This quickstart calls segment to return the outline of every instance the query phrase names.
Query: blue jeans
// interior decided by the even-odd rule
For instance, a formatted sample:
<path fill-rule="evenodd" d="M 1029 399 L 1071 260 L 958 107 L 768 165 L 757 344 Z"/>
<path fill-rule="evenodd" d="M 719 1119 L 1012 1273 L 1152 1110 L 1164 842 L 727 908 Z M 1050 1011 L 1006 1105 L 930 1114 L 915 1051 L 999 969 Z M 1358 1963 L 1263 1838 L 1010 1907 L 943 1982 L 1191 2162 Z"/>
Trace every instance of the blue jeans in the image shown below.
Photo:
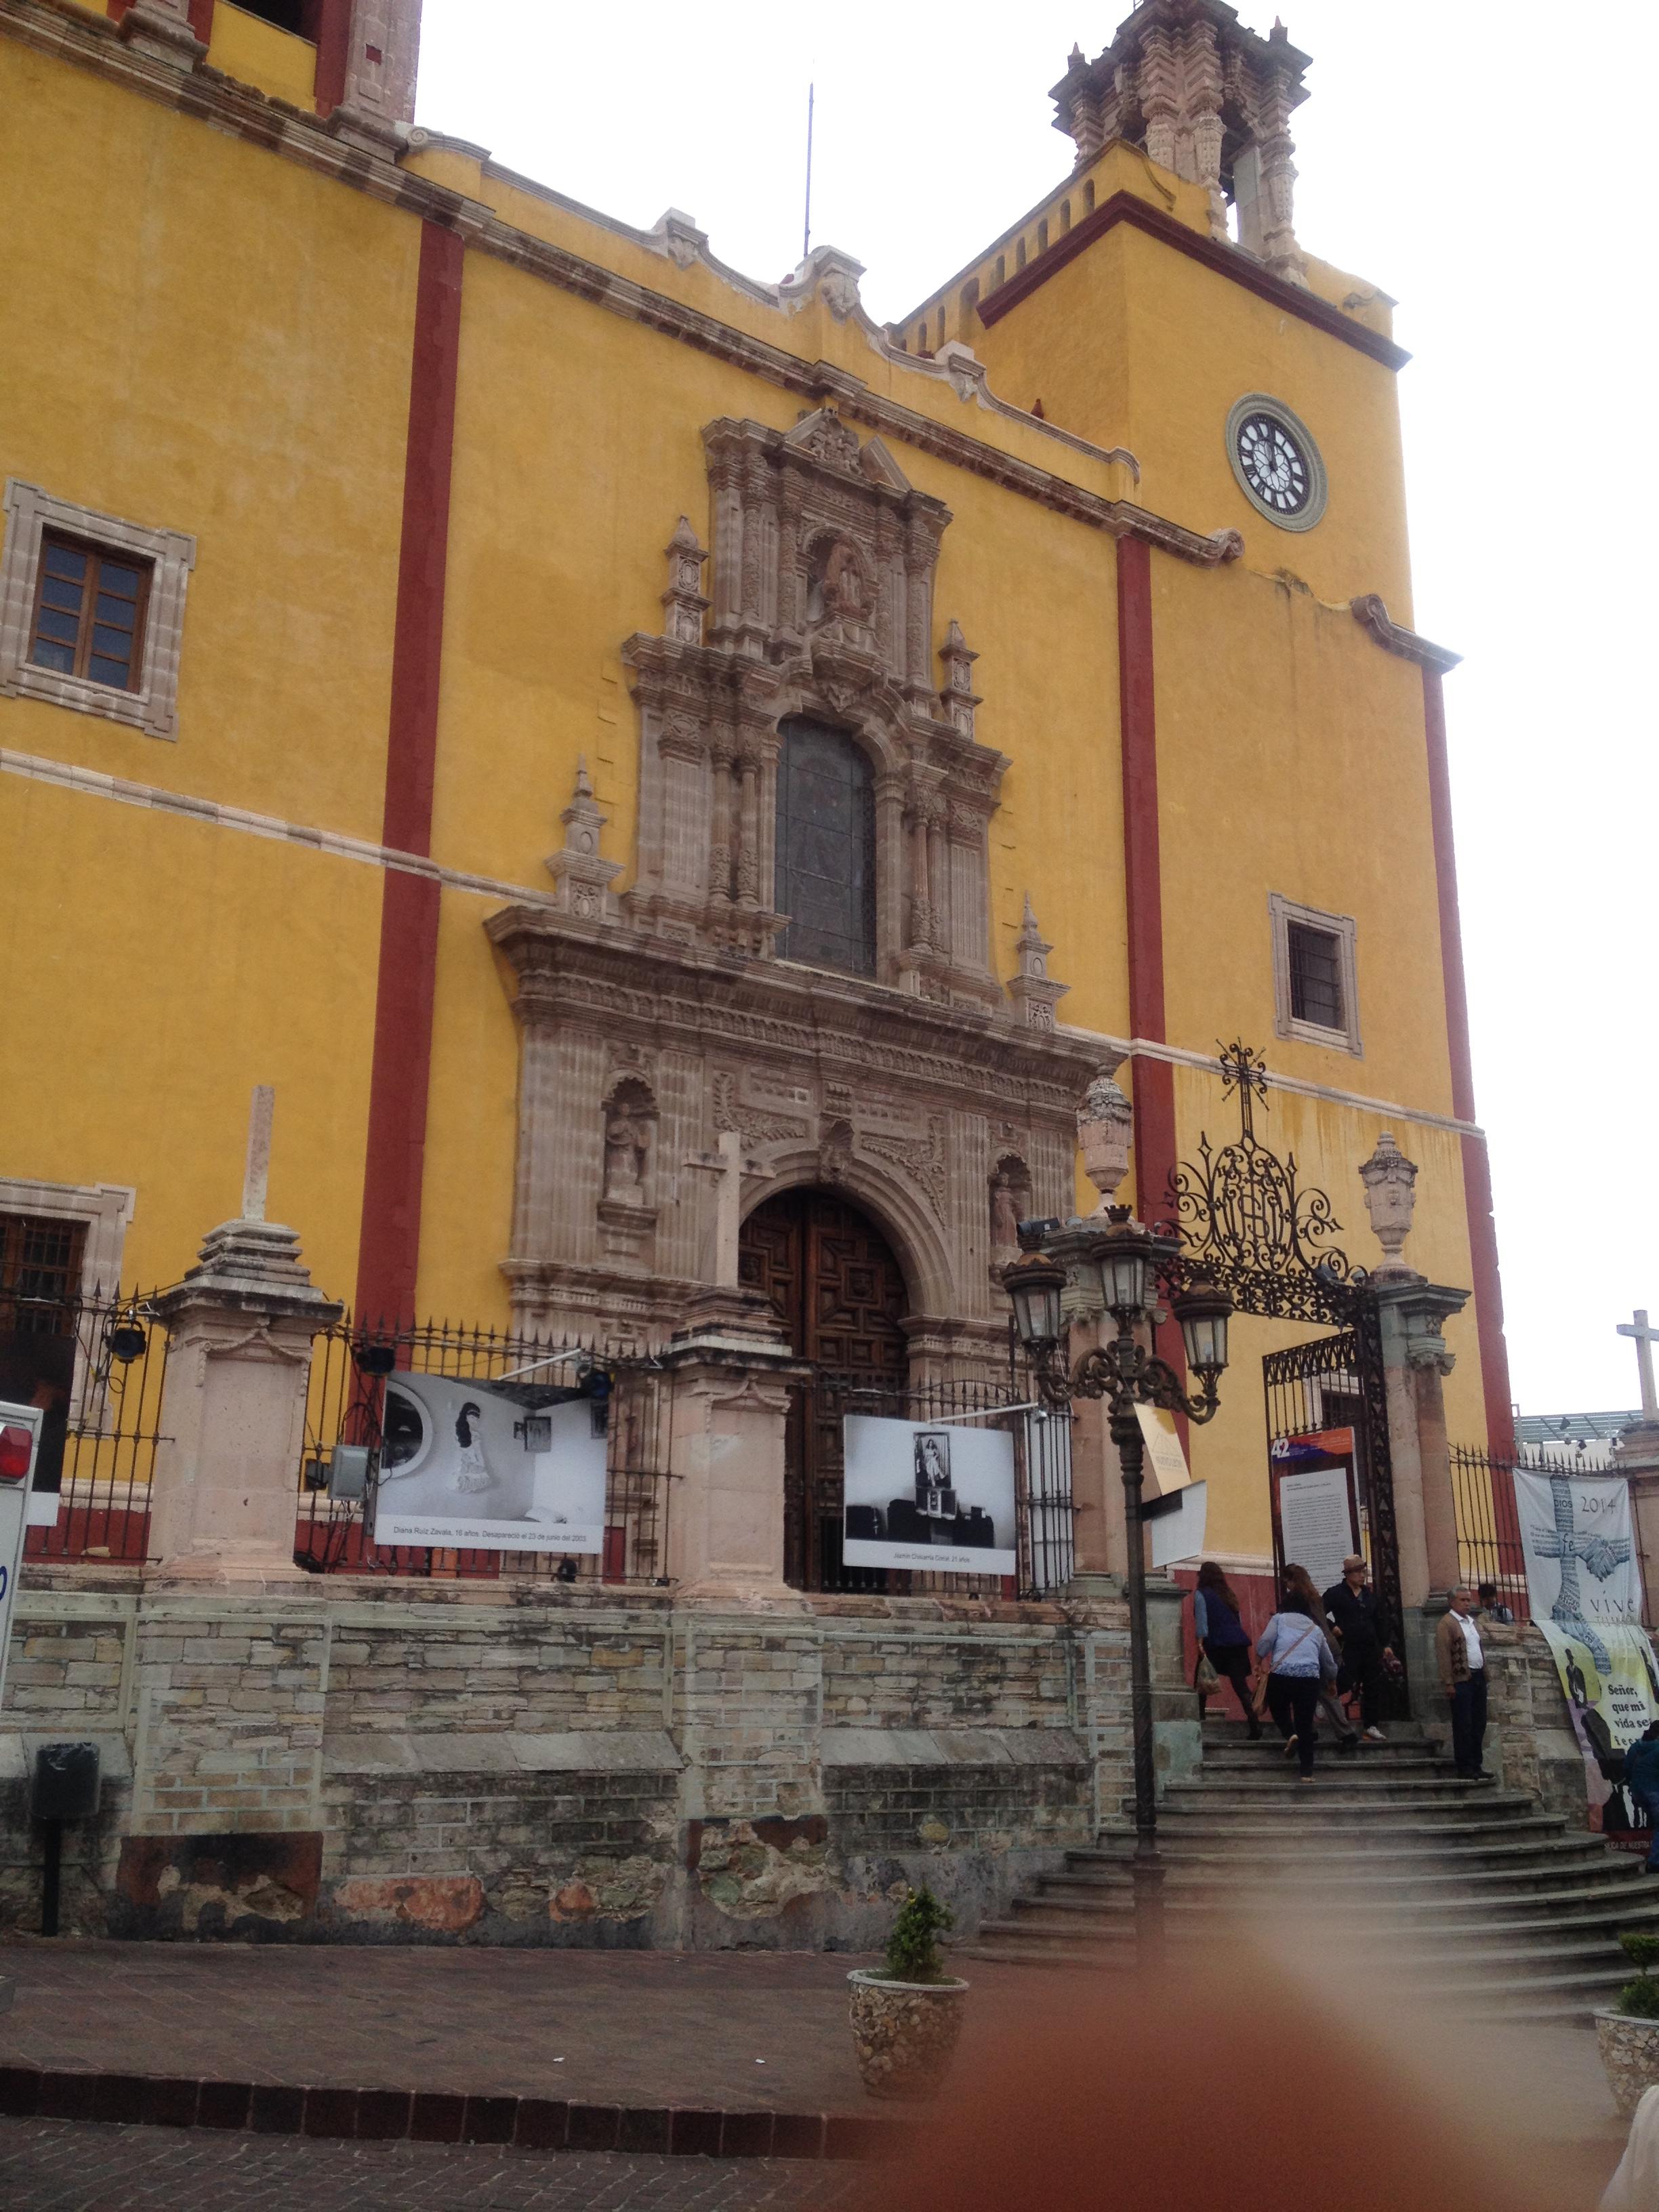
<path fill-rule="evenodd" d="M 1630 1793 L 1639 1808 L 1646 1815 L 1652 1827 L 1652 1836 L 1646 1866 L 1649 1872 L 1659 1872 L 1659 1790 L 1641 1789 L 1632 1786 Z"/>

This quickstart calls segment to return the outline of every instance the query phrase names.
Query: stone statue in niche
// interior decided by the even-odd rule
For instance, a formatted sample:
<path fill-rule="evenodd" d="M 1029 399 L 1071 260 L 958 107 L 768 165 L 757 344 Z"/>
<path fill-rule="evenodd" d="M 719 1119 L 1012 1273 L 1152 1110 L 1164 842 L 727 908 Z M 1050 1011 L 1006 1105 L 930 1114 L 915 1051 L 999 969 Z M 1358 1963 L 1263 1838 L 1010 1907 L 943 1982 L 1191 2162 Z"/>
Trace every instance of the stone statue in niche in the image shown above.
<path fill-rule="evenodd" d="M 870 593 L 861 562 L 854 547 L 844 539 L 837 539 L 830 544 L 820 564 L 815 563 L 808 593 L 808 620 L 814 623 L 837 623 L 861 629 L 870 621 Z"/>
<path fill-rule="evenodd" d="M 1030 1202 L 1029 1175 L 1023 1162 L 1011 1156 L 1000 1162 L 990 1184 L 989 1232 L 994 1261 L 1000 1262 L 1018 1256 L 1018 1223 L 1029 1213 Z"/>
<path fill-rule="evenodd" d="M 639 1085 L 622 1085 L 606 1108 L 603 1198 L 607 1204 L 641 1206 L 646 1203 L 646 1179 L 651 1124 L 647 1104 Z"/>

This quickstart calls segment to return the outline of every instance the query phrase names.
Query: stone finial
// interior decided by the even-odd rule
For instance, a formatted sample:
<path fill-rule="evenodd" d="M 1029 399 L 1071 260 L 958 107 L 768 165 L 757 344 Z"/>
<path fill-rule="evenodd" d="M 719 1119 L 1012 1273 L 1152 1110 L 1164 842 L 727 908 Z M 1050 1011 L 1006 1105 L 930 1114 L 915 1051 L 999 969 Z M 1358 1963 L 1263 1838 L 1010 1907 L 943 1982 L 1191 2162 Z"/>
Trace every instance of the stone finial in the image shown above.
<path fill-rule="evenodd" d="M 255 1087 L 252 1096 L 241 1212 L 242 1220 L 261 1222 L 265 1219 L 274 1114 L 274 1086 L 263 1085 Z"/>
<path fill-rule="evenodd" d="M 1384 1250 L 1383 1271 L 1409 1273 L 1401 1255 L 1413 1224 L 1418 1167 L 1401 1152 L 1391 1133 L 1380 1133 L 1373 1155 L 1358 1169 L 1372 1231 Z"/>
<path fill-rule="evenodd" d="M 1078 1136 L 1085 1174 L 1101 1194 L 1101 1204 L 1088 1218 L 1103 1219 L 1128 1170 L 1131 1154 L 1133 1115 L 1128 1100 L 1111 1076 L 1103 1073 L 1091 1082 L 1077 1115 Z"/>
<path fill-rule="evenodd" d="M 952 617 L 939 655 L 945 668 L 945 684 L 939 696 L 944 711 L 957 734 L 972 743 L 975 737 L 975 711 L 981 700 L 972 690 L 971 667 L 978 657 L 966 644 L 965 637 L 957 620 Z"/>
<path fill-rule="evenodd" d="M 573 797 L 560 817 L 566 832 L 562 849 L 548 857 L 545 864 L 556 884 L 556 907 L 574 919 L 589 921 L 607 921 L 614 917 L 614 901 L 610 887 L 621 871 L 621 864 L 605 860 L 599 854 L 600 831 L 607 818 L 595 800 L 585 756 L 578 760 Z"/>
<path fill-rule="evenodd" d="M 702 642 L 702 619 L 710 602 L 701 592 L 701 571 L 708 556 L 687 517 L 682 514 L 665 553 L 669 563 L 669 585 L 660 599 L 666 611 L 665 635 L 678 642 L 697 646 Z"/>
<path fill-rule="evenodd" d="M 861 307 L 859 285 L 866 267 L 853 256 L 831 245 L 816 246 L 778 288 L 779 300 L 787 307 L 803 306 L 814 296 L 821 297 L 836 320 L 842 320 Z"/>
<path fill-rule="evenodd" d="M 1024 896 L 1021 932 L 1015 941 L 1018 970 L 1007 987 L 1009 994 L 1021 1012 L 1024 1026 L 1052 1030 L 1055 1025 L 1054 1009 L 1059 999 L 1066 994 L 1069 988 L 1051 979 L 1047 961 L 1053 946 L 1042 937 L 1029 892 Z"/>

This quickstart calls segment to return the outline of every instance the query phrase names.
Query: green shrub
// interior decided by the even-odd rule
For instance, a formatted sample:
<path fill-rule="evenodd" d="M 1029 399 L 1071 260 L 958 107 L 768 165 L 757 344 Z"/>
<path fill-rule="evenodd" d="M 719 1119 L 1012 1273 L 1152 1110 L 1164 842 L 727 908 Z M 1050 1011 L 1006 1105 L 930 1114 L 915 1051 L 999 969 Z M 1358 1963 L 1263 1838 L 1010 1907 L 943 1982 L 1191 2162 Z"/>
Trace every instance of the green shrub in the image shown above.
<path fill-rule="evenodd" d="M 951 1979 L 938 1941 L 939 1934 L 952 1926 L 954 1915 L 924 1886 L 920 1891 L 912 1889 L 896 1917 L 887 1944 L 883 1972 L 888 1979 L 924 1984 Z"/>
<path fill-rule="evenodd" d="M 1621 1989 L 1615 2001 L 1615 2008 L 1627 2016 L 1646 2019 L 1659 2019 L 1659 1982 L 1648 1971 L 1659 1960 L 1659 1935 L 1637 1931 L 1620 1932 L 1618 1940 L 1627 1957 L 1642 1971 Z"/>

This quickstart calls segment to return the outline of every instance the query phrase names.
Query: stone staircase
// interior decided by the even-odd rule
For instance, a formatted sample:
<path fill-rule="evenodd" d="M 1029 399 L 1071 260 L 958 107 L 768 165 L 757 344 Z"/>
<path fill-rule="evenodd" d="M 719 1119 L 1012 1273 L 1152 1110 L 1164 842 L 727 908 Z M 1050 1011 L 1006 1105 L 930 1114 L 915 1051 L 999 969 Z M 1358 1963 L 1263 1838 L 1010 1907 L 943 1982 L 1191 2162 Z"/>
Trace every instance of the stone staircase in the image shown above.
<path fill-rule="evenodd" d="M 1584 2018 L 1632 1973 L 1614 1939 L 1626 1928 L 1659 1931 L 1659 1879 L 1645 1875 L 1640 1858 L 1610 1850 L 1588 1832 L 1494 1784 L 1462 1781 L 1410 1723 L 1390 1728 L 1389 1741 L 1340 1759 L 1322 1739 L 1316 1784 L 1302 1786 L 1275 1734 L 1251 1744 L 1241 1723 L 1206 1721 L 1202 1776 L 1170 1785 L 1159 1810 L 1167 1931 L 1171 1949 L 1203 1936 L 1224 1914 L 1277 1911 L 1309 1937 L 1343 1937 L 1425 1990 L 1452 1998 L 1468 2011 L 1535 2019 Z M 1129 1966 L 1133 1955 L 1128 1842 L 1113 1838 L 1067 1854 L 1064 1870 L 1033 1880 L 956 1955 L 1065 1968 Z"/>

